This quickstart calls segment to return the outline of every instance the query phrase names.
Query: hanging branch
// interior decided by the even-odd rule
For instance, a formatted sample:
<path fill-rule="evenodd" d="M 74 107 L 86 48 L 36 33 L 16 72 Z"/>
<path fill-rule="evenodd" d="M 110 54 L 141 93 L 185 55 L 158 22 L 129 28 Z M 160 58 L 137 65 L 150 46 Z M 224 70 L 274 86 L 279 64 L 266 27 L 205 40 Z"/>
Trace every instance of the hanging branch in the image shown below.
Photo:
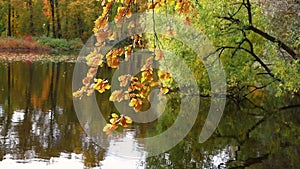
<path fill-rule="evenodd" d="M 281 48 L 285 51 L 294 59 L 299 59 L 299 55 L 298 57 L 294 50 L 287 45 L 285 43 L 278 39 L 270 35 L 255 27 L 250 25 L 250 26 L 247 27 L 246 30 L 250 30 L 258 34 L 268 40 L 274 43 L 276 43 L 279 45 L 277 46 Z"/>

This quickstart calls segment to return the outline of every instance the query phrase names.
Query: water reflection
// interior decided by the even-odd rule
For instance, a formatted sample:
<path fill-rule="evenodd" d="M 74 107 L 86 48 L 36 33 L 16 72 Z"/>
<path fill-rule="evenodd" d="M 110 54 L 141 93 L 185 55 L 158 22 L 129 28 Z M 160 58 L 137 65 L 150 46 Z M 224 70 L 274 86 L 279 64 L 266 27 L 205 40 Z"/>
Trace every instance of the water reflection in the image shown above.
<path fill-rule="evenodd" d="M 130 169 L 131 168 L 135 168 L 140 169 L 145 168 L 145 163 L 142 161 L 145 161 L 147 154 L 148 153 L 138 148 L 141 148 L 141 146 L 135 139 L 135 132 L 133 131 L 126 131 L 126 135 L 124 137 L 117 139 L 112 139 L 109 144 L 109 146 L 107 150 L 107 155 L 104 160 L 104 161 L 100 163 L 102 167 L 100 168 L 106 169 L 117 168 L 121 166 L 122 163 L 122 168 L 126 168 Z M 128 158 L 124 158 L 123 154 L 124 151 L 128 152 Z M 141 157 L 138 159 L 134 159 L 130 158 L 133 156 L 136 157 Z M 118 156 L 118 154 L 120 154 L 123 156 Z"/>
<path fill-rule="evenodd" d="M 108 149 L 104 150 L 91 141 L 79 123 L 73 107 L 71 85 L 74 63 L 34 62 L 1 62 L 0 68 L 0 168 L 95 168 L 115 168 L 119 167 L 131 169 L 136 168 L 151 168 L 156 169 L 163 168 L 246 168 L 298 168 L 300 164 L 300 113 L 296 106 L 286 109 L 290 105 L 299 105 L 300 101 L 299 97 L 291 98 L 275 98 L 269 97 L 268 102 L 264 102 L 265 110 L 254 106 L 249 103 L 245 103 L 241 106 L 237 106 L 229 101 L 219 126 L 214 134 L 209 140 L 202 144 L 198 142 L 200 132 L 206 118 L 210 103 L 209 99 L 201 99 L 199 115 L 194 126 L 185 139 L 169 151 L 156 156 L 147 158 L 147 150 L 142 142 L 137 142 L 137 138 L 150 137 L 166 131 L 174 122 L 177 115 L 176 110 L 180 104 L 176 97 L 170 99 L 164 112 L 157 121 L 147 124 L 135 124 L 118 137 L 108 140 Z M 115 108 L 104 98 L 98 97 L 102 111 L 106 118 Z M 133 153 L 140 159 L 128 159 L 118 156 L 120 149 Z M 283 108 L 278 110 L 278 106 Z"/>
<path fill-rule="evenodd" d="M 82 156 L 79 164 L 89 167 L 93 167 L 98 165 L 99 161 L 103 160 L 105 152 L 104 149 L 96 148 L 83 131 L 74 112 L 72 102 L 71 80 L 73 67 L 75 65 L 66 63 L 16 62 L 9 63 L 0 63 L 0 90 L 1 88 L 0 103 L 1 110 L 0 117 L 0 159 L 4 161 L 0 165 L 4 165 L 10 159 L 25 162 L 29 159 L 40 159 L 49 160 L 59 158 L 66 158 L 62 153 L 70 154 L 74 153 Z"/>

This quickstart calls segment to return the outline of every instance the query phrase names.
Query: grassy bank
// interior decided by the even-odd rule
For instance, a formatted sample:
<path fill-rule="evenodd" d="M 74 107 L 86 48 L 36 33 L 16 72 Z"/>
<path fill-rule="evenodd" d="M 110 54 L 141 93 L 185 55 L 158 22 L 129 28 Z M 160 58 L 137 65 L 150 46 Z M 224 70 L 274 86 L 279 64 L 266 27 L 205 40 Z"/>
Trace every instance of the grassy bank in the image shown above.
<path fill-rule="evenodd" d="M 0 50 L 9 51 L 19 51 L 17 50 L 26 51 L 70 51 L 79 50 L 81 49 L 83 45 L 82 41 L 78 38 L 69 40 L 63 39 L 56 39 L 48 37 L 37 37 L 25 36 L 27 37 L 19 38 L 12 38 L 14 37 L 7 38 L 0 38 Z"/>

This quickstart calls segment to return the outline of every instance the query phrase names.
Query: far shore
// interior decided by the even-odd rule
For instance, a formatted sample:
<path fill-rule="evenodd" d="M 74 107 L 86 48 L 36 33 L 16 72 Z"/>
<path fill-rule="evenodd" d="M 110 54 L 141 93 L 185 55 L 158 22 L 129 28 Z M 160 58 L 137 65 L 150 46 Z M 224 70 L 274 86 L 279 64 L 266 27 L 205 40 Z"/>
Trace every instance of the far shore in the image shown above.
<path fill-rule="evenodd" d="M 10 37 L 4 38 L 0 38 L 0 51 L 15 52 L 51 52 L 49 53 L 58 52 L 68 52 L 80 51 L 83 45 L 83 43 L 80 38 L 67 40 L 68 39 L 58 39 L 47 37 L 38 37 L 27 36 L 20 38 Z"/>

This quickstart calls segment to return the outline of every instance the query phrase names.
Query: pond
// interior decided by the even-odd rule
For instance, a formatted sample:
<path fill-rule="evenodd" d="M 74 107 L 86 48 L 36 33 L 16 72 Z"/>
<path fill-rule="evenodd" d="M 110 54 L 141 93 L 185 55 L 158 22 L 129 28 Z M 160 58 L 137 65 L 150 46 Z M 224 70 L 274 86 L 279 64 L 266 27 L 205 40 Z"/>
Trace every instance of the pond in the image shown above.
<path fill-rule="evenodd" d="M 300 111 L 297 107 L 300 102 L 299 96 L 283 98 L 276 98 L 272 95 L 256 93 L 264 97 L 257 97 L 252 103 L 244 101 L 238 105 L 228 99 L 222 118 L 214 134 L 205 143 L 199 143 L 199 136 L 210 107 L 210 98 L 201 98 L 197 119 L 189 133 L 172 149 L 157 155 L 148 157 L 150 151 L 140 139 L 160 134 L 172 126 L 177 117 L 180 101 L 175 97 L 170 97 L 164 112 L 158 119 L 148 123 L 135 123 L 115 137 L 109 138 L 107 148 L 100 146 L 85 132 L 86 126 L 82 126 L 79 121 L 73 105 L 72 90 L 72 79 L 75 62 L 15 61 L 11 62 L 3 61 L 0 64 L 0 164 L 1 168 L 96 168 L 110 169 L 120 167 L 127 169 L 142 168 L 164 169 L 168 168 L 172 169 L 195 168 L 277 168 L 300 168 Z M 96 95 L 104 117 L 109 117 L 110 113 L 115 111 L 114 104 L 108 102 L 108 94 Z M 139 158 L 128 158 L 118 155 L 118 151 L 129 151 Z M 125 146 L 126 150 L 117 150 Z M 104 134 L 102 129 L 97 132 Z"/>

